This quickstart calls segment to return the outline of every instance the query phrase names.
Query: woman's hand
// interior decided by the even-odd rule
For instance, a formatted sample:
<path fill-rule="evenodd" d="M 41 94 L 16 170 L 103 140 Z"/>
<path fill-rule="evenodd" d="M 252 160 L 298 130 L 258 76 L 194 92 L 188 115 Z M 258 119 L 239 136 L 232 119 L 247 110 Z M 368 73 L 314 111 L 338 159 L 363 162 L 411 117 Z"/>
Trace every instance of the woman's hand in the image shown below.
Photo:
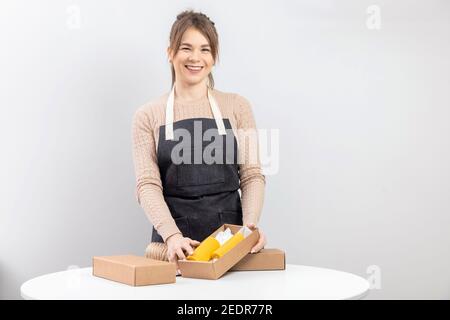
<path fill-rule="evenodd" d="M 251 253 L 256 253 L 263 249 L 267 242 L 266 238 L 264 234 L 261 230 L 262 229 L 258 229 L 260 237 L 259 240 L 255 246 L 251 249 Z M 250 223 L 246 225 L 246 226 L 252 230 L 253 230 L 256 228 L 255 224 L 251 223 Z"/>
<path fill-rule="evenodd" d="M 179 233 L 175 234 L 166 239 L 167 249 L 168 247 L 167 253 L 169 262 L 175 262 L 178 271 L 178 265 L 177 261 L 180 259 L 184 259 L 188 256 L 192 254 L 194 250 L 192 246 L 196 247 L 201 243 L 197 241 L 186 237 Z"/>

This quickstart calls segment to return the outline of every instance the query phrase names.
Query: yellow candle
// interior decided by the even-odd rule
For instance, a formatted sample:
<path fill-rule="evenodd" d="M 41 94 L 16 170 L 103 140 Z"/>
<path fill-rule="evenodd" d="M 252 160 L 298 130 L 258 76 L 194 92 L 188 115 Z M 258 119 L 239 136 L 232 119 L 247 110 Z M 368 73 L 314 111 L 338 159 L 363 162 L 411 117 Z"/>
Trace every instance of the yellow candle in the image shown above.
<path fill-rule="evenodd" d="M 209 261 L 213 252 L 220 247 L 220 243 L 215 238 L 210 236 L 203 240 L 201 244 L 194 250 L 193 254 L 187 257 L 187 260 L 196 261 Z"/>
<path fill-rule="evenodd" d="M 227 241 L 219 248 L 212 253 L 212 258 L 217 258 L 217 259 L 221 257 L 230 250 L 243 240 L 244 240 L 244 235 L 240 232 L 238 232 L 231 238 Z"/>

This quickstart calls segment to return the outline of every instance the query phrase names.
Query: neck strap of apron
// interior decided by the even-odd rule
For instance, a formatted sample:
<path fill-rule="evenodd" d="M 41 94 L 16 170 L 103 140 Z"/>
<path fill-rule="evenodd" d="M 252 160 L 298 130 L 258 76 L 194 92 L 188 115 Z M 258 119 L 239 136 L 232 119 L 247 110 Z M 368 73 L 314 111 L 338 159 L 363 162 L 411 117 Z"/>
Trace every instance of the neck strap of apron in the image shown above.
<path fill-rule="evenodd" d="M 174 140 L 173 129 L 174 108 L 175 86 L 174 84 L 171 91 L 167 101 L 166 108 L 166 112 L 165 121 L 166 119 L 165 128 L 165 140 Z M 224 124 L 221 113 L 216 101 L 213 96 L 209 87 L 207 93 L 210 106 L 220 135 L 226 135 L 226 132 Z"/>

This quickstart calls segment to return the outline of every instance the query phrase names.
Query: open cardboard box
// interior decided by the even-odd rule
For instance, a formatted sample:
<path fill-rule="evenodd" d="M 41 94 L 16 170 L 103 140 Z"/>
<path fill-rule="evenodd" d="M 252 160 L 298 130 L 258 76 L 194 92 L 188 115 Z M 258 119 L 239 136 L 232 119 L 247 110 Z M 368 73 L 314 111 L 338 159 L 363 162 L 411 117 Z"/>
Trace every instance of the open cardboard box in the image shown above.
<path fill-rule="evenodd" d="M 182 277 L 193 278 L 217 280 L 225 273 L 248 254 L 254 245 L 258 242 L 259 238 L 258 228 L 255 228 L 250 235 L 239 243 L 233 248 L 216 261 L 201 261 L 179 260 L 178 264 Z M 221 231 L 223 231 L 229 227 L 233 235 L 240 230 L 243 226 L 228 224 L 224 224 L 214 232 L 211 236 L 216 236 Z"/>

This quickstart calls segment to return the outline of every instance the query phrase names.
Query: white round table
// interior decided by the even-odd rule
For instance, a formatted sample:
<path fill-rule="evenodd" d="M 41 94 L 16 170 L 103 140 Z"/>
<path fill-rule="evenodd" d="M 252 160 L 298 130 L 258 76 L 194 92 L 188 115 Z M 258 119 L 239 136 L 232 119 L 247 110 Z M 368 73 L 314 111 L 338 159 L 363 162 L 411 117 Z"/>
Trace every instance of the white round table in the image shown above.
<path fill-rule="evenodd" d="M 228 300 L 232 299 L 243 300 L 282 300 L 325 299 L 362 299 L 369 291 L 369 282 L 363 278 L 349 273 L 329 269 L 307 266 L 287 264 L 286 270 L 268 271 L 235 271 L 226 273 L 223 277 L 217 280 L 207 280 L 176 277 L 176 283 L 135 287 L 96 277 L 92 275 L 92 268 L 80 268 L 48 274 L 34 278 L 22 284 L 21 289 L 21 296 L 25 299 L 147 299 L 164 299 L 201 300 L 205 299 L 214 300 Z"/>

